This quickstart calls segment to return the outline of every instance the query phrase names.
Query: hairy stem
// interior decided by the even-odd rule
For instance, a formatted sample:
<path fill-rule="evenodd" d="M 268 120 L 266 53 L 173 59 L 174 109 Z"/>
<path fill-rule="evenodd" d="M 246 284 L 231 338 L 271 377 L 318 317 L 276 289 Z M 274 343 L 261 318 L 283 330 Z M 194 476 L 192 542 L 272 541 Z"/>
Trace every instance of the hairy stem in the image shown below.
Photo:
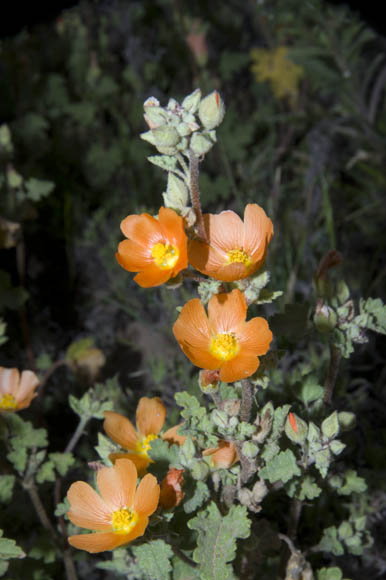
<path fill-rule="evenodd" d="M 241 380 L 242 386 L 242 398 L 240 408 L 240 420 L 244 422 L 249 422 L 250 418 L 251 411 L 253 399 L 253 390 L 251 382 L 247 379 Z"/>
<path fill-rule="evenodd" d="M 48 517 L 47 513 L 42 503 L 35 484 L 32 480 L 24 480 L 22 483 L 23 487 L 28 493 L 37 515 L 42 525 L 46 530 L 50 532 L 54 539 L 57 539 L 57 533 Z"/>
<path fill-rule="evenodd" d="M 302 505 L 303 505 L 301 500 L 297 498 L 293 498 L 291 503 L 290 510 L 287 536 L 292 540 L 296 539 L 298 525 L 300 518 L 302 509 Z"/>
<path fill-rule="evenodd" d="M 183 553 L 180 549 L 172 544 L 170 544 L 173 551 L 175 555 L 188 565 L 193 568 L 197 568 L 197 564 L 190 558 Z"/>
<path fill-rule="evenodd" d="M 64 453 L 69 453 L 73 450 L 81 436 L 82 436 L 84 429 L 90 418 L 89 416 L 84 416 L 83 418 L 82 416 L 77 427 L 71 438 L 64 451 Z"/>
<path fill-rule="evenodd" d="M 325 404 L 330 405 L 333 391 L 337 377 L 341 355 L 340 351 L 334 344 L 330 342 L 329 346 L 330 350 L 330 361 L 325 385 L 324 396 L 323 400 Z"/>
<path fill-rule="evenodd" d="M 199 167 L 199 159 L 193 152 L 189 152 L 189 164 L 190 186 L 191 202 L 196 215 L 197 223 L 197 232 L 199 236 L 203 241 L 207 242 L 207 236 L 204 225 L 202 212 L 200 200 L 200 194 L 198 185 Z"/>

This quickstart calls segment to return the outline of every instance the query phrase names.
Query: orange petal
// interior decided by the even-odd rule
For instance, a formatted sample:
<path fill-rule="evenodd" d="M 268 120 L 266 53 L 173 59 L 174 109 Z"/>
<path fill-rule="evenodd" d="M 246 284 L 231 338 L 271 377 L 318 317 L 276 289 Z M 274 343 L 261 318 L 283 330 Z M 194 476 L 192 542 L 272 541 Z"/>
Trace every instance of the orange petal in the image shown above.
<path fill-rule="evenodd" d="M 97 530 L 106 530 L 111 528 L 111 512 L 97 493 L 90 485 L 81 481 L 72 484 L 68 490 L 67 497 L 70 504 L 70 509 L 67 513 L 70 520 L 76 525 L 90 529 Z"/>
<path fill-rule="evenodd" d="M 188 301 L 183 307 L 176 322 L 173 327 L 173 332 L 182 349 L 187 357 L 197 366 L 213 370 L 219 367 L 219 361 L 209 353 L 209 349 L 211 334 L 209 327 L 208 319 L 203 305 L 198 298 Z"/>
<path fill-rule="evenodd" d="M 144 269 L 149 265 L 153 264 L 153 259 L 151 255 L 151 246 L 143 246 L 132 240 L 124 240 L 118 244 L 118 251 L 116 255 L 117 260 L 122 267 L 129 271 L 134 272 L 142 271 Z"/>
<path fill-rule="evenodd" d="M 218 214 L 208 214 L 204 215 L 204 222 L 209 242 L 212 247 L 216 247 L 227 253 L 229 250 L 242 248 L 243 238 L 243 223 L 239 216 L 234 212 L 229 209 Z"/>
<path fill-rule="evenodd" d="M 229 442 L 225 441 L 219 441 L 218 448 L 211 448 L 203 452 L 203 456 L 211 456 L 211 461 L 212 465 L 218 468 L 224 468 L 226 469 L 232 466 L 238 459 L 237 451 L 234 443 Z"/>
<path fill-rule="evenodd" d="M 109 456 L 110 462 L 115 463 L 119 459 L 125 459 L 129 460 L 133 462 L 137 470 L 139 477 L 146 473 L 147 468 L 151 462 L 151 460 L 142 455 L 138 455 L 134 453 L 111 453 Z"/>
<path fill-rule="evenodd" d="M 245 355 L 242 350 L 236 357 L 228 361 L 223 362 L 220 369 L 220 379 L 225 382 L 234 382 L 251 376 L 257 369 L 259 365 L 259 359 L 255 356 Z"/>
<path fill-rule="evenodd" d="M 39 383 L 39 379 L 35 373 L 29 370 L 24 370 L 21 374 L 20 382 L 17 390 L 15 398 L 17 402 L 21 402 L 25 399 L 29 399 L 29 403 L 33 397 L 37 395 L 32 393 Z"/>
<path fill-rule="evenodd" d="M 136 492 L 133 506 L 133 510 L 139 514 L 145 516 L 151 515 L 157 508 L 159 500 L 160 491 L 160 487 L 157 482 L 157 480 L 152 474 L 147 474 L 141 481 Z"/>
<path fill-rule="evenodd" d="M 110 411 L 105 411 L 104 430 L 108 436 L 122 447 L 126 449 L 135 450 L 138 442 L 138 435 L 130 420 L 118 413 Z"/>
<path fill-rule="evenodd" d="M 112 512 L 123 507 L 129 507 L 133 504 L 137 480 L 137 470 L 133 462 L 126 459 L 117 459 L 114 467 L 102 467 L 97 473 L 97 484 L 102 498 L 109 507 Z"/>
<path fill-rule="evenodd" d="M 154 264 L 150 264 L 146 269 L 135 276 L 134 279 L 138 284 L 140 286 L 145 288 L 158 286 L 164 283 L 169 280 L 172 275 L 173 270 L 169 269 L 162 269 Z"/>
<path fill-rule="evenodd" d="M 158 222 L 155 218 L 146 213 L 139 215 L 130 215 L 121 222 L 121 229 L 124 235 L 138 244 L 146 248 L 151 247 L 156 243 L 162 241 L 164 237 Z"/>
<path fill-rule="evenodd" d="M 143 437 L 153 434 L 158 435 L 164 424 L 166 416 L 166 409 L 159 397 L 152 398 L 142 397 L 139 402 L 136 413 L 136 422 L 137 428 Z"/>
<path fill-rule="evenodd" d="M 243 293 L 236 289 L 229 293 L 224 293 L 213 295 L 208 304 L 208 313 L 210 325 L 215 334 L 220 333 L 226 333 L 235 332 L 242 322 L 244 322 L 246 317 L 247 307 Z"/>
<path fill-rule="evenodd" d="M 264 318 L 256 317 L 240 325 L 236 332 L 238 341 L 242 349 L 243 354 L 253 356 L 265 354 L 268 350 L 273 337 L 272 333 L 269 328 L 267 321 Z"/>
<path fill-rule="evenodd" d="M 20 378 L 20 374 L 18 368 L 10 368 L 0 367 L 0 393 L 3 395 L 7 394 L 11 394 L 16 395 L 19 383 Z"/>
<path fill-rule="evenodd" d="M 227 259 L 227 254 L 223 251 L 217 248 L 213 248 L 205 243 L 194 240 L 189 242 L 188 251 L 189 261 L 194 268 L 203 273 L 215 277 L 217 271 L 222 268 Z"/>
<path fill-rule="evenodd" d="M 186 436 L 182 435 L 179 435 L 178 432 L 179 428 L 183 426 L 183 422 L 169 429 L 163 433 L 162 438 L 162 439 L 166 441 L 170 444 L 174 444 L 183 445 L 186 440 Z"/>
<path fill-rule="evenodd" d="M 187 238 L 184 230 L 182 217 L 178 215 L 175 211 L 169 208 L 161 207 L 159 211 L 159 217 L 158 221 L 161 226 L 161 231 L 163 231 L 165 238 L 167 238 L 171 244 L 179 246 L 187 243 Z"/>
<path fill-rule="evenodd" d="M 227 282 L 229 282 L 242 279 L 250 275 L 252 271 L 250 266 L 248 269 L 243 263 L 235 262 L 234 263 L 223 265 L 214 273 L 212 275 L 215 279 Z"/>
<path fill-rule="evenodd" d="M 96 553 L 114 549 L 122 544 L 122 535 L 118 535 L 111 531 L 111 532 L 76 535 L 71 536 L 67 539 L 73 547 L 84 550 L 91 553 Z"/>
<path fill-rule="evenodd" d="M 258 259 L 258 255 L 263 255 L 265 249 L 266 243 L 269 243 L 273 234 L 273 225 L 271 220 L 267 216 L 264 210 L 258 204 L 247 204 L 244 214 L 244 235 L 243 246 L 245 251 L 250 255 L 254 257 L 254 261 Z"/>

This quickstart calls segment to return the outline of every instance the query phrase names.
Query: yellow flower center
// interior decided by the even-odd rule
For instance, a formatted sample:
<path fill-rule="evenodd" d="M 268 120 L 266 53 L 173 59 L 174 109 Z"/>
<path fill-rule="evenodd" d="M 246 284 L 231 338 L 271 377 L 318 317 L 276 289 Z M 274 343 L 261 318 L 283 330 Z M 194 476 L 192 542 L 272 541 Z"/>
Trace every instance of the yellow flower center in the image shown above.
<path fill-rule="evenodd" d="M 232 359 L 239 353 L 240 347 L 234 334 L 232 333 L 222 333 L 214 336 L 211 341 L 210 347 L 210 351 L 214 357 L 220 360 L 227 361 Z"/>
<path fill-rule="evenodd" d="M 3 395 L 0 399 L 0 410 L 12 410 L 16 409 L 17 405 L 17 403 L 13 395 L 8 393 L 8 394 Z"/>
<path fill-rule="evenodd" d="M 227 262 L 230 263 L 242 263 L 247 267 L 249 267 L 252 263 L 250 258 L 248 254 L 242 250 L 240 249 L 232 249 L 234 250 L 230 250 L 227 254 Z"/>
<path fill-rule="evenodd" d="M 161 269 L 172 269 L 175 265 L 179 258 L 179 251 L 177 247 L 170 244 L 166 244 L 159 242 L 154 244 L 151 251 L 151 254 L 156 265 Z"/>
<path fill-rule="evenodd" d="M 136 453 L 145 457 L 149 457 L 148 456 L 147 452 L 150 450 L 151 446 L 151 441 L 158 439 L 158 436 L 154 434 L 150 434 L 143 439 L 138 441 L 136 448 Z"/>
<path fill-rule="evenodd" d="M 112 527 L 115 533 L 122 534 L 129 534 L 136 525 L 138 521 L 138 514 L 134 511 L 127 508 L 121 508 L 121 509 L 114 511 L 112 515 Z"/>

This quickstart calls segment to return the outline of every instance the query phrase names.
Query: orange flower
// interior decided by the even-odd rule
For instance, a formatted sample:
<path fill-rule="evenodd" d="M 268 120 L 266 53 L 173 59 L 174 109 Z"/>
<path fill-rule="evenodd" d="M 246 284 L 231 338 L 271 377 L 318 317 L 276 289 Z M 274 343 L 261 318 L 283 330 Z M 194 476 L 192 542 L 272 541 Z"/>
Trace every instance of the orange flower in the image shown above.
<path fill-rule="evenodd" d="M 160 207 L 158 220 L 146 213 L 139 215 L 130 215 L 121 222 L 121 230 L 128 239 L 120 242 L 116 256 L 117 260 L 122 267 L 131 272 L 139 272 L 134 279 L 141 287 L 158 286 L 175 276 L 183 269 L 187 267 L 187 239 L 183 226 L 183 219 L 173 209 Z"/>
<path fill-rule="evenodd" d="M 162 402 L 158 397 L 152 398 L 142 397 L 139 402 L 136 412 L 136 423 L 137 429 L 135 429 L 131 421 L 124 416 L 118 413 L 110 411 L 105 411 L 105 415 L 104 428 L 107 435 L 120 446 L 128 451 L 128 453 L 114 453 L 110 454 L 109 459 L 113 462 L 120 458 L 130 459 L 136 466 L 140 474 L 144 473 L 149 465 L 152 461 L 148 455 L 151 445 L 151 441 L 158 438 L 160 432 L 164 424 L 166 416 L 166 409 Z M 180 424 L 166 431 L 162 436 L 162 439 L 175 443 L 183 444 L 185 438 L 176 434 Z"/>
<path fill-rule="evenodd" d="M 203 456 L 210 456 L 210 463 L 212 467 L 226 469 L 231 467 L 235 463 L 239 460 L 236 448 L 234 443 L 222 440 L 219 440 L 217 448 L 209 448 L 203 452 Z"/>
<path fill-rule="evenodd" d="M 97 485 L 99 489 L 100 495 L 87 483 L 78 481 L 71 485 L 67 495 L 71 510 L 67 514 L 71 522 L 77 526 L 96 531 L 94 533 L 75 535 L 68 538 L 70 544 L 75 547 L 93 553 L 110 550 L 128 543 L 143 535 L 148 524 L 149 516 L 156 510 L 159 500 L 160 488 L 155 477 L 149 474 L 144 477 L 136 490 L 137 478 L 137 471 L 135 465 L 127 459 L 119 459 L 113 467 L 102 467 L 97 473 Z"/>
<path fill-rule="evenodd" d="M 248 277 L 259 269 L 264 263 L 268 246 L 273 234 L 273 223 L 267 216 L 262 208 L 256 204 L 248 204 L 244 211 L 244 223 L 237 214 L 230 210 L 224 211 L 219 214 L 207 214 L 203 216 L 208 243 L 194 240 L 189 243 L 189 262 L 199 271 L 218 280 L 230 282 Z"/>
<path fill-rule="evenodd" d="M 39 380 L 36 374 L 29 370 L 23 371 L 20 376 L 19 370 L 15 368 L 8 368 L 0 367 L 0 411 L 12 412 L 21 410 L 29 406 L 31 402 L 38 394 L 34 392 L 39 382 Z"/>
<path fill-rule="evenodd" d="M 199 299 L 192 299 L 185 304 L 173 328 L 173 332 L 183 351 L 193 364 L 202 368 L 211 370 L 220 369 L 219 379 L 225 382 L 233 382 L 247 377 L 253 374 L 259 366 L 258 355 L 263 355 L 268 351 L 272 336 L 266 320 L 260 317 L 256 317 L 246 322 L 247 305 L 243 294 L 238 290 L 233 290 L 230 294 L 223 293 L 212 296 L 208 305 L 208 315 Z"/>
<path fill-rule="evenodd" d="M 161 483 L 160 498 L 159 503 L 162 508 L 166 510 L 172 509 L 180 504 L 185 494 L 182 489 L 184 483 L 184 479 L 183 475 L 184 469 L 180 469 L 170 468 L 166 476 Z"/>

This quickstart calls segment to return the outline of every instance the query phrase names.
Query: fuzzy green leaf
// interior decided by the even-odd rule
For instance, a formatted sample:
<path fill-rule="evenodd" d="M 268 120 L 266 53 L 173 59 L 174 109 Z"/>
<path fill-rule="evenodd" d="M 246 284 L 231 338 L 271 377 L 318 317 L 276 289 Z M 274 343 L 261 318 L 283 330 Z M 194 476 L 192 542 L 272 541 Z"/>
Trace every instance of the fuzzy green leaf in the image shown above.
<path fill-rule="evenodd" d="M 176 158 L 172 156 L 164 155 L 154 155 L 156 156 L 151 156 L 147 157 L 148 161 L 166 171 L 173 171 L 176 167 Z"/>
<path fill-rule="evenodd" d="M 70 468 L 74 463 L 75 459 L 72 453 L 64 453 L 57 452 L 53 453 L 49 453 L 49 458 L 54 464 L 56 469 L 61 476 L 65 476 Z"/>
<path fill-rule="evenodd" d="M 184 391 L 182 392 L 176 393 L 175 398 L 177 404 L 183 408 L 181 415 L 183 418 L 188 420 L 192 418 L 202 419 L 206 414 L 205 408 L 200 406 L 198 399 Z"/>
<path fill-rule="evenodd" d="M 12 497 L 15 480 L 15 476 L 10 474 L 8 475 L 0 475 L 0 503 L 6 503 L 10 501 Z"/>
<path fill-rule="evenodd" d="M 127 548 L 119 548 L 112 551 L 112 560 L 97 563 L 96 568 L 109 571 L 113 573 L 123 575 L 126 580 L 145 580 L 146 576 L 142 572 L 131 556 L 128 552 Z"/>
<path fill-rule="evenodd" d="M 137 564 L 140 569 L 149 580 L 170 580 L 170 573 L 172 569 L 171 563 L 170 561 L 173 555 L 171 547 L 162 540 L 154 540 L 140 546 L 131 548 L 136 558 Z"/>
<path fill-rule="evenodd" d="M 232 506 L 227 515 L 222 516 L 215 503 L 212 502 L 207 509 L 202 511 L 194 518 L 188 522 L 188 528 L 198 531 L 197 547 L 194 551 L 193 556 L 194 561 L 200 564 L 200 576 L 201 580 L 229 580 L 234 578 L 233 569 L 227 564 L 235 559 L 236 552 L 236 540 L 239 538 L 247 538 L 250 533 L 250 521 L 247 516 L 247 510 L 245 506 Z"/>
<path fill-rule="evenodd" d="M 321 449 L 315 453 L 315 466 L 318 470 L 323 478 L 326 477 L 329 467 L 331 459 L 331 454 L 329 450 L 330 449 Z"/>
<path fill-rule="evenodd" d="M 180 559 L 176 557 L 172 559 L 173 573 L 173 580 L 199 580 L 200 577 L 199 570 L 194 568 Z"/>
<path fill-rule="evenodd" d="M 260 477 L 266 479 L 272 483 L 279 481 L 285 483 L 295 476 L 302 474 L 296 463 L 296 458 L 293 452 L 289 448 L 285 451 L 280 453 L 271 459 L 263 469 L 259 472 Z"/>
<path fill-rule="evenodd" d="M 184 501 L 183 506 L 185 513 L 191 513 L 196 510 L 203 505 L 203 503 L 209 499 L 210 495 L 209 489 L 207 485 L 202 481 L 198 481 L 195 488 L 193 496 L 189 499 Z"/>
<path fill-rule="evenodd" d="M 38 483 L 42 483 L 47 481 L 51 482 L 55 481 L 55 469 L 54 471 L 55 466 L 53 462 L 51 461 L 46 461 L 40 468 L 36 476 L 36 480 Z"/>
<path fill-rule="evenodd" d="M 14 558 L 21 558 L 25 557 L 25 554 L 20 547 L 17 546 L 15 540 L 3 538 L 3 530 L 0 529 L 0 558 L 6 560 Z"/>
<path fill-rule="evenodd" d="M 332 526 L 327 528 L 323 531 L 323 535 L 321 540 L 318 545 L 318 549 L 321 551 L 330 552 L 337 556 L 344 555 L 344 550 L 343 546 L 341 542 L 338 538 L 337 527 Z"/>
<path fill-rule="evenodd" d="M 342 580 L 343 575 L 339 567 L 332 567 L 330 568 L 323 568 L 318 570 L 317 573 L 317 580 Z"/>
<path fill-rule="evenodd" d="M 386 334 L 386 306 L 380 298 L 375 299 L 369 298 L 367 300 L 361 299 L 360 302 L 360 314 L 352 321 L 362 328 L 366 328 L 382 334 Z"/>
<path fill-rule="evenodd" d="M 337 493 L 340 495 L 347 496 L 353 493 L 362 493 L 367 490 L 367 486 L 366 482 L 363 477 L 358 476 L 356 470 L 347 470 L 344 474 L 345 481 L 343 485 L 337 488 Z"/>
<path fill-rule="evenodd" d="M 50 181 L 37 179 L 35 178 L 29 178 L 25 183 L 28 198 L 33 201 L 36 202 L 40 201 L 43 198 L 48 196 L 52 192 L 55 187 L 54 183 Z"/>

